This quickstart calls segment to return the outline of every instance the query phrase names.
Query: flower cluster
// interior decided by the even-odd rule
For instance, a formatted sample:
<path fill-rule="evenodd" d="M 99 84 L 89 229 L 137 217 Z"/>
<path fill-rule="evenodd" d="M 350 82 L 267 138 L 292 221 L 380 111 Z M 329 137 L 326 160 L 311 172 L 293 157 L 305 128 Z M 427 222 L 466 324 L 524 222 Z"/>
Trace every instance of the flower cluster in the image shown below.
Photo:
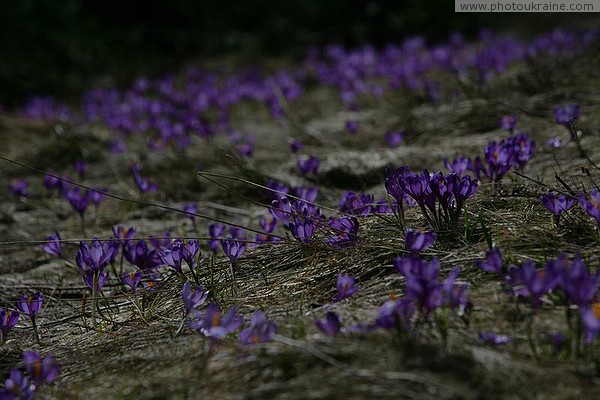
<path fill-rule="evenodd" d="M 46 384 L 52 383 L 57 377 L 60 371 L 59 367 L 51 354 L 42 359 L 38 353 L 31 351 L 23 351 L 24 370 L 16 368 L 11 371 L 9 378 L 5 381 L 4 388 L 0 388 L 0 398 L 4 400 L 30 400 L 34 398 L 37 389 Z"/>
<path fill-rule="evenodd" d="M 404 167 L 393 170 L 389 168 L 386 172 L 386 188 L 388 192 L 396 201 L 398 205 L 402 204 L 403 200 L 406 195 L 412 198 L 420 208 L 424 217 L 432 229 L 439 230 L 444 227 L 456 228 L 465 202 L 469 198 L 477 192 L 478 182 L 469 176 L 460 176 L 453 173 L 445 176 L 442 172 L 436 173 L 431 173 L 425 169 L 422 173 L 413 173 Z M 403 213 L 403 209 L 399 207 L 400 213 Z"/>

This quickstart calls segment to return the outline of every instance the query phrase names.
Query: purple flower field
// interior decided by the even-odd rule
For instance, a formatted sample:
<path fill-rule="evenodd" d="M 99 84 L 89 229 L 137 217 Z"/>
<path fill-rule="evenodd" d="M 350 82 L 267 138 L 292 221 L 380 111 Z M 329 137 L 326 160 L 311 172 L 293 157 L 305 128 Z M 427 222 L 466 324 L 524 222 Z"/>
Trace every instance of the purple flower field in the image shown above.
<path fill-rule="evenodd" d="M 157 78 L 141 76 L 125 87 L 92 86 L 75 101 L 63 102 L 50 97 L 32 97 L 18 108 L 0 109 L 0 247 L 0 399 L 143 399 L 550 398 L 596 398 L 600 393 L 600 154 L 600 29 L 557 30 L 531 37 L 507 36 L 483 29 L 474 41 L 456 32 L 440 43 L 417 36 L 381 47 L 348 48 L 337 45 L 308 48 L 302 60 L 242 66 L 198 62 Z"/>

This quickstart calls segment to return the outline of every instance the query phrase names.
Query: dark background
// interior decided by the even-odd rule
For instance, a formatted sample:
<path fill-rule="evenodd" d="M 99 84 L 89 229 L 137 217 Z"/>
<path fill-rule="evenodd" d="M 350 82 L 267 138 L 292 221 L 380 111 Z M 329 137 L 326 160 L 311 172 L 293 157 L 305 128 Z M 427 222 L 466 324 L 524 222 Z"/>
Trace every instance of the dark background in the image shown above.
<path fill-rule="evenodd" d="M 33 94 L 50 95 L 66 100 L 75 99 L 81 90 L 93 84 L 125 85 L 138 75 L 154 76 L 181 67 L 183 63 L 210 56 L 229 55 L 251 61 L 260 56 L 301 58 L 307 46 L 338 42 L 351 47 L 369 42 L 377 45 L 400 40 L 407 35 L 424 34 L 430 42 L 443 41 L 451 31 L 460 31 L 473 38 L 481 27 L 527 35 L 561 26 L 570 28 L 589 26 L 597 21 L 593 14 L 456 14 L 453 0 L 406 0 L 384 1 L 330 0 L 285 0 L 281 1 L 251 0 L 208 1 L 190 0 L 163 1 L 69 0 L 3 0 L 0 15 L 0 102 L 8 106 L 17 104 Z"/>

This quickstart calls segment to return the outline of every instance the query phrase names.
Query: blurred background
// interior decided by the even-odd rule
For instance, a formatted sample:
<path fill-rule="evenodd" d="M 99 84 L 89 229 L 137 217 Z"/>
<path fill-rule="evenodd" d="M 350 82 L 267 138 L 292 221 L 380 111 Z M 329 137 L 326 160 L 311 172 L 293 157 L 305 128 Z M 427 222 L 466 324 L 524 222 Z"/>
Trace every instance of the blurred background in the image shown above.
<path fill-rule="evenodd" d="M 361 1 L 357 0 L 289 0 L 278 2 L 263 0 L 244 0 L 212 1 L 190 0 L 164 1 L 154 0 L 125 2 L 114 0 L 95 1 L 85 0 L 4 0 L 0 20 L 0 103 L 9 106 L 18 104 L 31 95 L 50 95 L 65 100 L 77 98 L 80 91 L 92 85 L 125 85 L 138 75 L 155 76 L 178 69 L 187 63 L 214 57 L 227 57 L 230 61 L 248 64 L 271 58 L 293 60 L 302 58 L 308 46 L 335 43 L 354 46 L 370 43 L 379 46 L 389 42 L 396 42 L 408 35 L 424 35 L 429 42 L 445 41 L 449 33 L 459 31 L 472 39 L 483 26 L 498 32 L 527 36 L 556 27 L 569 28 L 584 28 L 599 23 L 595 14 L 494 14 L 454 13 L 454 3 L 450 0 Z"/>

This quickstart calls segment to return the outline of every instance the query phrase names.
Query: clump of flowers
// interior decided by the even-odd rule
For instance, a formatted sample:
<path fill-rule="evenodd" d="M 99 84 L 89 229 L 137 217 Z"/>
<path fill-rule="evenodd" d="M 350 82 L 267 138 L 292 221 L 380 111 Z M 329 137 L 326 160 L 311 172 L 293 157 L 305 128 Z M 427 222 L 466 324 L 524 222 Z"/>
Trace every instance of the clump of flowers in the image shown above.
<path fill-rule="evenodd" d="M 46 384 L 53 382 L 57 377 L 60 371 L 59 367 L 51 354 L 42 359 L 38 353 L 31 351 L 23 351 L 24 370 L 16 368 L 11 371 L 9 378 L 5 381 L 4 388 L 0 388 L 0 399 L 7 400 L 30 400 L 34 398 L 37 389 Z"/>
<path fill-rule="evenodd" d="M 325 242 L 332 247 L 337 248 L 342 248 L 355 243 L 358 239 L 357 235 L 359 227 L 359 224 L 357 219 L 353 217 L 342 217 L 337 219 L 333 218 L 330 219 L 328 224 L 334 231 L 334 235 L 326 238 Z"/>
<path fill-rule="evenodd" d="M 320 166 L 320 162 L 319 159 L 313 156 L 309 156 L 307 157 L 302 157 L 298 158 L 297 163 L 297 167 L 302 175 L 306 175 L 310 173 L 317 174 Z"/>
<path fill-rule="evenodd" d="M 437 173 L 430 173 L 426 170 L 419 174 L 410 172 L 406 167 L 395 170 L 388 169 L 386 175 L 386 188 L 389 194 L 397 201 L 399 213 L 399 219 L 404 222 L 402 203 L 405 195 L 410 196 L 420 208 L 424 217 L 432 229 L 438 231 L 444 227 L 457 228 L 459 220 L 465 201 L 477 192 L 478 182 L 469 176 L 460 177 L 455 174 L 445 175 L 441 172 Z"/>

